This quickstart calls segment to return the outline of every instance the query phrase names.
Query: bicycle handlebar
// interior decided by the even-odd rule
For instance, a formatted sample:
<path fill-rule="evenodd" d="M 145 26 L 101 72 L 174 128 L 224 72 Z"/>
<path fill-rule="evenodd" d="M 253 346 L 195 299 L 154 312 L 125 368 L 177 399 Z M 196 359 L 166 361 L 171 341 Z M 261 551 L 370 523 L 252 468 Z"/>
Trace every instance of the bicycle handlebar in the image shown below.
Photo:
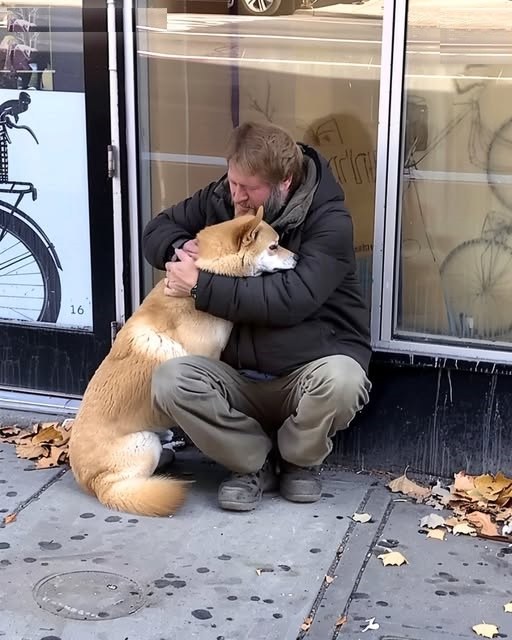
<path fill-rule="evenodd" d="M 31 128 L 25 125 L 18 125 L 13 122 L 8 114 L 5 114 L 3 118 L 0 118 L 0 126 L 4 124 L 8 128 L 12 129 L 13 128 L 21 130 L 23 129 L 29 132 L 35 140 L 37 144 L 40 144 L 35 134 Z"/>

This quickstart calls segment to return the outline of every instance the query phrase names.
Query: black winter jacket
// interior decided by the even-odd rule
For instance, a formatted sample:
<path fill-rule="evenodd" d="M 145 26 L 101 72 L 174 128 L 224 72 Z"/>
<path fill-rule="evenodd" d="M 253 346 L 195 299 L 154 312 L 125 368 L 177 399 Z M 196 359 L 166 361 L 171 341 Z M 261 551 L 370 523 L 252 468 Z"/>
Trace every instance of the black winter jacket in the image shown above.
<path fill-rule="evenodd" d="M 344 194 L 323 157 L 310 147 L 301 145 L 306 160 L 313 168 L 313 189 L 308 187 L 307 209 L 297 221 L 288 209 L 290 202 L 272 225 L 280 234 L 280 244 L 299 255 L 299 262 L 294 270 L 247 278 L 236 278 L 200 273 L 195 308 L 234 322 L 234 327 L 221 359 L 237 369 L 247 369 L 274 375 L 283 375 L 315 359 L 336 354 L 352 356 L 367 371 L 370 358 L 369 313 L 361 293 L 355 270 L 352 220 L 344 205 Z M 161 269 L 172 254 L 174 245 L 193 238 L 203 227 L 233 218 L 233 208 L 225 175 L 184 201 L 165 210 L 147 224 L 143 236 L 143 249 L 145 257 L 152 266 Z"/>

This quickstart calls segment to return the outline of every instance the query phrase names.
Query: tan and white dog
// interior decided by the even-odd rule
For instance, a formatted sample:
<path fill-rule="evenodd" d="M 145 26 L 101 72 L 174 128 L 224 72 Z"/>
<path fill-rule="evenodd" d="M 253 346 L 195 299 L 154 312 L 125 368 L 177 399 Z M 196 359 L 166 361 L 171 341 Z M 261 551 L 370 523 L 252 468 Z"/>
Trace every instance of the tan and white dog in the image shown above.
<path fill-rule="evenodd" d="M 154 369 L 168 359 L 188 355 L 201 355 L 218 359 L 228 340 L 232 327 L 230 322 L 196 310 L 193 299 L 165 296 L 163 279 L 153 289 L 119 332 L 110 351 L 89 382 L 72 428 L 69 450 L 71 469 L 79 485 L 110 508 L 148 516 L 165 516 L 174 513 L 185 499 L 185 483 L 168 477 L 153 475 L 163 450 L 157 432 L 172 428 L 169 418 L 154 408 L 151 397 L 151 380 Z M 293 268 L 296 263 L 296 255 L 278 245 L 278 235 L 263 219 L 263 207 L 254 215 L 249 214 L 207 227 L 198 234 L 198 268 L 211 273 L 230 276 L 256 276 L 266 272 Z"/>

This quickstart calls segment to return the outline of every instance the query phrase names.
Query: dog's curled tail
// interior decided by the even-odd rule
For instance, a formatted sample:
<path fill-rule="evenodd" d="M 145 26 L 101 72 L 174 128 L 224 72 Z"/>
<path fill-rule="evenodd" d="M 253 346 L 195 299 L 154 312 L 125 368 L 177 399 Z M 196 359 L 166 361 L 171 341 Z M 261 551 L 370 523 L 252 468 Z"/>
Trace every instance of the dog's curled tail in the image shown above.
<path fill-rule="evenodd" d="M 96 490 L 99 501 L 109 508 L 140 515 L 165 517 L 174 514 L 185 500 L 186 492 L 185 483 L 168 477 L 158 476 L 154 476 L 147 478 L 142 477 L 118 480 Z"/>

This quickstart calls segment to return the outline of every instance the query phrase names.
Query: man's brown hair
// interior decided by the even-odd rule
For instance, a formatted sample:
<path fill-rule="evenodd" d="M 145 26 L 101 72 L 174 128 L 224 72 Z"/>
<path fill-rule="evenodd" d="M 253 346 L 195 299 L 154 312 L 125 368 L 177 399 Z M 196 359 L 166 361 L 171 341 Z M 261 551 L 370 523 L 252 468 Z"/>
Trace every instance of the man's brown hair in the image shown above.
<path fill-rule="evenodd" d="M 296 188 L 302 179 L 303 169 L 303 153 L 290 134 L 283 129 L 275 125 L 266 123 L 246 122 L 235 128 L 232 133 L 229 142 L 226 156 L 228 161 L 248 175 L 257 175 L 271 184 L 276 185 L 290 177 L 292 178 L 291 189 Z"/>

